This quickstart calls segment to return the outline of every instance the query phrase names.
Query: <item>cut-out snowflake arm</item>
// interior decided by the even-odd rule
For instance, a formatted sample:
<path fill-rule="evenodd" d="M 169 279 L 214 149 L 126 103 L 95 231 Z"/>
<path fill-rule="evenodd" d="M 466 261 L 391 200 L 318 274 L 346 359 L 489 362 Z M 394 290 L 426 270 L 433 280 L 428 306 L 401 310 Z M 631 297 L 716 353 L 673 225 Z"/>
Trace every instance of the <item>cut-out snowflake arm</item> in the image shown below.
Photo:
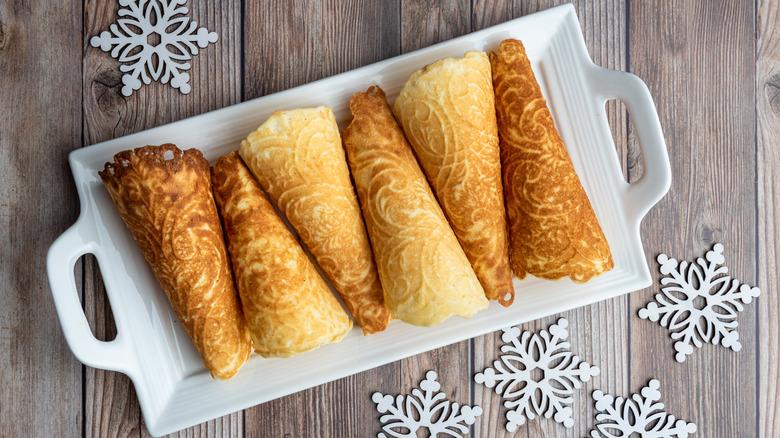
<path fill-rule="evenodd" d="M 104 31 L 98 36 L 93 36 L 89 43 L 94 47 L 99 47 L 121 63 L 120 69 L 124 74 L 122 78 L 122 94 L 128 97 L 143 84 L 150 84 L 152 80 L 169 83 L 184 94 L 188 94 L 191 90 L 189 83 L 190 75 L 185 72 L 191 68 L 189 61 L 201 49 L 218 40 L 217 34 L 204 28 L 198 28 L 197 23 L 186 16 L 188 9 L 182 6 L 186 0 L 119 0 L 119 5 L 123 8 L 118 11 L 119 20 L 109 27 L 112 32 Z M 159 36 L 159 44 L 153 44 L 148 41 L 155 34 Z"/>
<path fill-rule="evenodd" d="M 482 414 L 482 409 L 478 406 L 461 406 L 457 403 L 450 403 L 444 393 L 440 392 L 440 384 L 436 381 L 437 375 L 435 371 L 428 371 L 426 379 L 421 382 L 420 389 L 413 389 L 411 396 L 398 395 L 395 399 L 389 395 L 384 395 L 378 392 L 373 394 L 372 399 L 376 404 L 378 412 L 384 414 L 379 421 L 383 423 L 382 432 L 378 433 L 378 438 L 416 438 L 418 430 L 422 427 L 427 428 L 431 437 L 444 437 L 461 438 L 468 433 L 469 429 L 468 425 L 474 424 L 477 417 Z"/>
<path fill-rule="evenodd" d="M 416 430 L 420 427 L 411 415 L 406 415 L 408 408 L 404 408 L 404 396 L 400 395 L 394 400 L 392 396 L 388 395 L 383 395 L 378 392 L 373 394 L 372 399 L 377 405 L 377 409 L 379 413 L 389 413 L 380 417 L 380 421 L 384 423 L 383 430 L 388 433 L 393 437 L 416 437 Z M 400 428 L 405 428 L 410 431 L 407 435 L 396 431 Z M 385 437 L 380 433 L 379 438 Z"/>
<path fill-rule="evenodd" d="M 747 304 L 760 295 L 760 289 L 743 284 L 727 275 L 728 269 L 724 266 L 723 245 L 718 243 L 705 255 L 706 259 L 700 258 L 690 265 L 686 261 L 680 262 L 662 253 L 658 257 L 661 274 L 667 276 L 661 279 L 661 293 L 655 295 L 655 302 L 650 302 L 646 307 L 639 310 L 639 317 L 658 323 L 672 331 L 671 337 L 676 340 L 674 348 L 677 353 L 675 357 L 678 362 L 683 362 L 693 351 L 694 347 L 699 348 L 708 341 L 715 345 L 719 344 L 738 352 L 742 347 L 736 330 L 738 313 L 745 309 L 742 303 Z M 697 307 L 697 299 L 701 304 Z"/>
<path fill-rule="evenodd" d="M 635 394 L 631 397 L 626 399 L 619 397 L 615 398 L 599 390 L 593 391 L 593 397 L 595 401 L 596 417 L 597 424 L 590 434 L 591 438 L 619 438 L 631 436 L 635 433 L 642 438 L 685 438 L 696 432 L 697 428 L 694 423 L 689 423 L 683 420 L 676 420 L 674 416 L 665 412 L 663 404 L 658 402 L 661 396 L 659 389 L 660 385 L 658 380 L 653 379 L 641 390 L 641 394 Z"/>
<path fill-rule="evenodd" d="M 506 429 L 511 432 L 516 431 L 518 427 L 540 415 L 569 427 L 573 426 L 572 412 L 573 392 L 592 377 L 599 374 L 599 369 L 584 362 L 570 351 L 570 344 L 566 342 L 568 321 L 562 317 L 547 330 L 542 330 L 537 334 L 522 332 L 516 327 L 505 328 L 501 339 L 507 344 L 500 348 L 505 355 L 493 362 L 493 367 L 475 375 L 475 382 L 494 388 L 496 393 L 505 399 L 504 406 L 510 409 L 506 414 L 507 422 Z M 542 376 L 538 381 L 533 376 L 534 369 Z"/>

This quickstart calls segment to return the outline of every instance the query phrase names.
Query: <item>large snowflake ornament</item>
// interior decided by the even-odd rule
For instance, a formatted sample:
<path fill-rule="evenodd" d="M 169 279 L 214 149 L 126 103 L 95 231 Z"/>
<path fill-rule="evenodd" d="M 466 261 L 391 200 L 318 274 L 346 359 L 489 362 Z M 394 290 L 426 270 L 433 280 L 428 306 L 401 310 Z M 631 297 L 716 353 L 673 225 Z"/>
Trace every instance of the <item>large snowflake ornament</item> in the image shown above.
<path fill-rule="evenodd" d="M 201 49 L 218 40 L 217 34 L 202 27 L 198 29 L 196 21 L 190 21 L 187 8 L 181 6 L 187 0 L 119 0 L 119 5 L 123 8 L 118 10 L 119 19 L 109 27 L 112 32 L 104 31 L 98 36 L 93 36 L 90 41 L 92 46 L 109 53 L 121 63 L 120 70 L 125 73 L 122 78 L 122 94 L 129 96 L 143 84 L 150 84 L 152 80 L 159 80 L 164 84 L 169 83 L 184 94 L 188 94 L 191 90 L 189 83 L 190 75 L 185 72 L 192 67 L 188 61 Z"/>
<path fill-rule="evenodd" d="M 445 393 L 439 392 L 440 384 L 436 381 L 437 375 L 433 370 L 427 372 L 426 379 L 421 382 L 420 387 L 412 390 L 412 396 L 398 395 L 395 399 L 390 395 L 384 395 L 378 392 L 373 394 L 372 399 L 377 405 L 378 413 L 387 413 L 379 418 L 383 425 L 381 429 L 392 437 L 399 438 L 416 438 L 418 430 L 423 427 L 427 428 L 430 437 L 448 436 L 455 438 L 461 438 L 470 431 L 467 426 L 475 423 L 477 417 L 482 414 L 482 409 L 478 406 L 460 406 L 445 399 Z M 384 433 L 380 432 L 377 438 L 388 438 Z"/>
<path fill-rule="evenodd" d="M 592 438 L 619 438 L 633 436 L 638 436 L 642 438 L 686 438 L 690 434 L 695 433 L 697 429 L 696 425 L 682 420 L 675 421 L 675 417 L 664 411 L 664 405 L 658 402 L 661 396 L 659 389 L 660 385 L 658 380 L 653 379 L 641 391 L 641 395 L 635 393 L 631 398 L 613 397 L 598 390 L 594 391 L 593 396 L 597 413 L 596 418 L 597 424 L 590 434 Z"/>
<path fill-rule="evenodd" d="M 667 276 L 661 279 L 661 284 L 666 286 L 655 296 L 656 302 L 650 302 L 646 307 L 639 310 L 639 317 L 656 322 L 674 332 L 670 336 L 678 341 L 673 345 L 677 353 L 675 357 L 678 362 L 684 362 L 687 356 L 693 353 L 693 346 L 700 348 L 705 341 L 716 345 L 720 344 L 737 352 L 742 348 L 736 328 L 738 312 L 743 310 L 743 303 L 748 304 L 761 293 L 757 287 L 750 287 L 727 275 L 728 269 L 724 266 L 723 245 L 719 243 L 706 253 L 706 260 L 699 258 L 696 263 L 680 262 L 661 253 L 658 257 L 661 273 Z"/>
<path fill-rule="evenodd" d="M 534 419 L 536 415 L 542 415 L 547 418 L 553 417 L 555 421 L 567 427 L 573 427 L 572 410 L 574 388 L 578 388 L 591 377 L 599 374 L 599 369 L 584 362 L 570 351 L 570 344 L 566 342 L 568 321 L 561 317 L 557 323 L 550 326 L 548 331 L 543 329 L 537 334 L 522 332 L 517 327 L 503 328 L 502 340 L 508 344 L 501 347 L 501 351 L 509 354 L 503 355 L 493 363 L 493 367 L 475 375 L 475 381 L 490 388 L 495 387 L 495 391 L 505 399 L 504 406 L 511 409 L 506 415 L 508 422 L 505 428 L 512 433 L 528 419 Z"/>

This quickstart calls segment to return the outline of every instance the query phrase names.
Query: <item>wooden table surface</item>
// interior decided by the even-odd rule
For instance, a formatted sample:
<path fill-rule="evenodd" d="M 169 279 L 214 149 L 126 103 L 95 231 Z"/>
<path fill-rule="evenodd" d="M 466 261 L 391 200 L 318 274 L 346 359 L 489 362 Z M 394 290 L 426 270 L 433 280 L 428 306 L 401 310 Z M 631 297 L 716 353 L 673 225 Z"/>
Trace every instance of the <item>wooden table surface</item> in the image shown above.
<path fill-rule="evenodd" d="M 775 213 L 780 211 L 780 71 L 780 1 L 625 1 L 575 1 L 588 50 L 599 66 L 635 73 L 650 86 L 666 136 L 673 174 L 672 190 L 643 220 L 642 237 L 655 285 L 631 294 L 522 325 L 536 331 L 563 315 L 570 321 L 572 348 L 602 372 L 574 394 L 574 428 L 566 429 L 551 419 L 536 419 L 511 435 L 504 430 L 504 409 L 495 393 L 473 383 L 472 376 L 497 356 L 500 334 L 490 334 L 393 363 L 214 420 L 178 433 L 182 436 L 321 437 L 375 437 L 381 427 L 370 393 L 407 393 L 433 368 L 451 400 L 480 404 L 485 411 L 468 436 L 583 437 L 594 426 L 593 388 L 624 397 L 658 377 L 666 410 L 698 425 L 698 437 L 780 437 L 779 368 L 780 358 L 778 272 Z M 0 437 L 82 437 L 148 436 L 132 384 L 126 376 L 85 367 L 74 358 L 64 341 L 45 274 L 45 254 L 52 241 L 75 221 L 80 207 L 66 157 L 72 150 L 310 82 L 553 6 L 558 1 L 348 0 L 188 0 L 191 17 L 219 35 L 219 41 L 199 53 L 190 69 L 192 92 L 187 96 L 165 84 L 153 83 L 124 98 L 118 64 L 109 55 L 89 45 L 89 39 L 116 21 L 116 0 L 46 1 L 0 1 L 0 311 Z M 763 295 L 738 316 L 741 351 L 736 353 L 719 346 L 706 345 L 681 364 L 674 360 L 673 342 L 666 330 L 636 314 L 660 288 L 656 256 L 662 252 L 683 261 L 702 256 L 716 242 L 724 243 L 730 273 L 747 284 L 760 286 Z M 99 339 L 112 339 L 115 330 L 96 261 L 86 256 L 76 266 L 78 286 L 89 321 Z M 626 178 L 634 182 L 642 173 L 636 135 L 622 104 L 610 102 L 607 110 Z"/>

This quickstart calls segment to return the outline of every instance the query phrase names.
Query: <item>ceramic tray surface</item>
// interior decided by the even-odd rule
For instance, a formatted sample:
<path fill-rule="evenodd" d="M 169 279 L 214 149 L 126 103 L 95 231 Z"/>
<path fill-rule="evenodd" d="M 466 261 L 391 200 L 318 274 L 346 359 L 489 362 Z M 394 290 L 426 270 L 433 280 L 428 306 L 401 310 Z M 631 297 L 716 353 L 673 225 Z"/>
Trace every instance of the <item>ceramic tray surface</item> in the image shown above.
<path fill-rule="evenodd" d="M 149 433 L 157 436 L 396 360 L 513 325 L 638 290 L 652 284 L 638 230 L 643 216 L 668 190 L 671 181 L 668 157 L 654 105 L 645 84 L 633 75 L 600 68 L 590 61 L 573 6 L 564 5 L 313 83 L 72 152 L 69 160 L 82 206 L 77 222 L 51 246 L 47 263 L 52 292 L 67 342 L 78 359 L 90 366 L 126 373 L 133 381 Z M 341 342 L 290 359 L 264 359 L 254 354 L 233 380 L 221 382 L 211 378 L 113 204 L 97 173 L 116 152 L 149 144 L 175 143 L 182 149 L 197 147 L 210 162 L 234 149 L 275 110 L 331 105 L 342 129 L 350 120 L 348 103 L 352 95 L 376 83 L 382 87 L 392 103 L 406 79 L 416 69 L 444 57 L 461 57 L 467 50 L 493 50 L 505 37 L 522 39 L 559 129 L 612 250 L 615 269 L 580 286 L 569 281 L 515 280 L 516 300 L 509 309 L 495 303 L 469 320 L 453 317 L 437 327 L 419 328 L 394 320 L 386 331 L 365 338 L 356 326 Z M 82 310 L 73 275 L 74 262 L 85 253 L 93 253 L 98 260 L 117 327 L 117 339 L 104 343 L 93 338 Z M 638 133 L 644 165 L 644 177 L 632 184 L 625 183 L 603 105 L 610 98 L 618 98 L 626 104 Z"/>

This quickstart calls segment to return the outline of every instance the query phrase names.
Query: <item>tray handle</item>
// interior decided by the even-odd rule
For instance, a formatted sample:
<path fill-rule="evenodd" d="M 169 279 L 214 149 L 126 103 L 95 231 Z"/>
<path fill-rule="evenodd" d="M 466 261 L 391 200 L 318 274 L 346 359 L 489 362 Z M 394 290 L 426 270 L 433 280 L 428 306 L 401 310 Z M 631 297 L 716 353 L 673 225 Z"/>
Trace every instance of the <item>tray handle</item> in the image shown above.
<path fill-rule="evenodd" d="M 56 239 L 49 249 L 47 255 L 47 272 L 55 305 L 66 341 L 74 354 L 82 363 L 97 368 L 118 371 L 132 376 L 135 365 L 135 360 L 128 340 L 119 328 L 115 340 L 107 342 L 96 339 L 92 333 L 82 308 L 75 284 L 74 267 L 78 258 L 87 253 L 94 254 L 99 262 L 101 257 L 100 249 L 92 239 L 85 238 L 82 217 L 77 222 Z"/>
<path fill-rule="evenodd" d="M 623 199 L 627 217 L 638 225 L 653 205 L 660 201 L 668 191 L 671 185 L 671 169 L 666 144 L 658 115 L 652 97 L 646 84 L 638 77 L 630 73 L 606 69 L 592 64 L 588 76 L 591 87 L 598 100 L 601 110 L 606 111 L 604 106 L 607 101 L 613 99 L 621 100 L 625 104 L 638 135 L 640 152 L 643 162 L 643 174 L 638 180 L 630 184 Z"/>

